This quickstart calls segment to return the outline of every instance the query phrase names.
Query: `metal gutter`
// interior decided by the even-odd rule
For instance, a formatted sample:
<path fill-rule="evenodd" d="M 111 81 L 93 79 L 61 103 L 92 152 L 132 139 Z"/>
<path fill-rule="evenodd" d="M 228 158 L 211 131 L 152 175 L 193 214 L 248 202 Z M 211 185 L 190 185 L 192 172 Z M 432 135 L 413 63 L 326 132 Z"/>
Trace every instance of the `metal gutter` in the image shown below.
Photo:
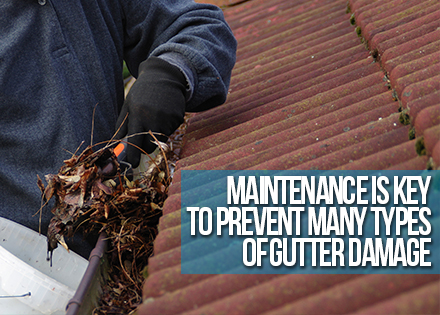
<path fill-rule="evenodd" d="M 102 291 L 102 287 L 106 280 L 108 268 L 108 262 L 105 254 L 107 249 L 107 236 L 103 231 L 99 237 L 95 247 L 92 251 L 89 257 L 89 263 L 76 292 L 72 299 L 68 303 L 66 309 L 66 315 L 73 315 L 92 314 L 93 310 L 97 307 Z"/>

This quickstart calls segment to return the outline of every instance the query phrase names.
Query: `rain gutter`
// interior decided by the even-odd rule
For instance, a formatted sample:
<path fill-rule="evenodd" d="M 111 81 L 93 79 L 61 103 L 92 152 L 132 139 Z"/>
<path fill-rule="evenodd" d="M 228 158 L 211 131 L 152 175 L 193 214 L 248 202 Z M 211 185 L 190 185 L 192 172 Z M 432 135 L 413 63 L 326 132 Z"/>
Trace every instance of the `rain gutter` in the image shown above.
<path fill-rule="evenodd" d="M 77 289 L 72 299 L 68 303 L 66 309 L 66 315 L 71 315 L 92 314 L 93 310 L 97 307 L 102 291 L 102 287 L 106 280 L 108 269 L 108 262 L 105 254 L 107 247 L 107 236 L 103 231 L 99 237 L 95 247 L 92 251 L 89 257 L 89 264 Z"/>

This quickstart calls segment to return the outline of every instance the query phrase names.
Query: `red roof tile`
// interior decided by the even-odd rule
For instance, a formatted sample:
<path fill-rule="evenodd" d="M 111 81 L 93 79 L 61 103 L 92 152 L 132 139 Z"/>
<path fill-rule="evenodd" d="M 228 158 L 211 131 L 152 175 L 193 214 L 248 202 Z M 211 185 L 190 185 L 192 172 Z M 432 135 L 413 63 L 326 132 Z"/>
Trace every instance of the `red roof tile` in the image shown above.
<path fill-rule="evenodd" d="M 137 314 L 266 314 L 439 314 L 440 278 L 436 275 L 181 275 L 180 263 L 180 171 L 190 169 L 422 169 L 440 166 L 440 79 L 439 75 L 440 37 L 439 1 L 407 1 L 349 0 L 350 13 L 346 11 L 347 0 L 284 1 L 280 0 L 222 1 L 210 1 L 224 8 L 225 16 L 238 40 L 237 62 L 233 73 L 228 101 L 223 105 L 192 117 L 184 139 L 181 155 L 159 225 L 159 234 L 155 242 L 155 254 L 149 261 L 149 276 L 144 285 L 144 303 Z"/>
<path fill-rule="evenodd" d="M 426 108 L 428 108 L 432 106 L 434 106 L 440 103 L 440 90 L 435 90 L 431 93 L 429 93 L 425 95 L 417 97 L 416 99 L 409 101 L 406 102 L 405 107 L 407 109 L 413 123 L 419 112 Z"/>
<path fill-rule="evenodd" d="M 385 301 L 373 305 L 365 308 L 353 314 L 362 315 L 397 314 L 405 315 L 410 314 L 438 314 L 440 309 L 439 298 L 440 282 L 437 280 L 404 293 L 398 295 Z"/>
<path fill-rule="evenodd" d="M 417 117 L 414 124 L 416 132 L 416 134 L 423 134 L 424 130 L 431 127 L 435 126 L 440 125 L 440 98 L 438 101 L 438 105 L 431 106 L 424 109 L 423 109 Z"/>
<path fill-rule="evenodd" d="M 374 314 L 369 305 L 379 303 L 380 307 L 376 307 L 380 314 L 384 314 L 384 304 L 387 304 L 389 298 L 393 299 L 403 293 L 410 290 L 433 286 L 438 286 L 440 282 L 430 275 L 415 275 L 397 278 L 392 275 L 366 275 L 336 285 L 299 301 L 295 301 L 287 304 L 280 308 L 272 310 L 263 315 L 319 314 L 344 314 L 359 310 L 365 314 Z M 432 295 L 437 290 L 429 290 L 428 294 Z M 427 312 L 433 305 L 430 305 L 426 307 Z M 401 308 L 407 311 L 403 314 L 407 314 L 408 308 Z M 409 298 L 415 298 L 412 293 Z M 393 311 L 386 314 L 396 314 Z M 437 298 L 437 308 L 439 307 Z"/>

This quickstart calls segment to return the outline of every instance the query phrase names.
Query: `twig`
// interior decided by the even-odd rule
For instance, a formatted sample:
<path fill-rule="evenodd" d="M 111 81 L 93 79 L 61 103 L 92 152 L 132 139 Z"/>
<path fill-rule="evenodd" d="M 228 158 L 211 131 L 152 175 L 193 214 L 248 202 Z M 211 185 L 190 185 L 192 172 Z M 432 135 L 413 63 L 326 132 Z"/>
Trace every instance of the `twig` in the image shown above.
<path fill-rule="evenodd" d="M 118 252 L 118 256 L 121 267 L 122 270 L 127 278 L 138 288 L 138 287 L 135 281 L 133 280 L 125 269 L 122 261 L 120 245 L 120 241 L 118 241 L 117 244 Z M 124 226 L 130 219 L 129 217 L 123 224 L 122 224 L 118 238 L 121 239 L 122 233 Z"/>
<path fill-rule="evenodd" d="M 165 160 L 166 170 L 167 168 L 167 184 L 169 184 L 170 175 L 170 171 L 169 168 L 168 163 L 165 152 L 164 151 L 158 140 L 153 134 L 150 129 L 150 131 L 149 132 L 156 142 Z M 160 169 L 154 161 L 153 161 L 156 165 L 160 172 Z"/>
<path fill-rule="evenodd" d="M 94 145 L 93 144 L 94 127 L 95 117 L 96 108 L 98 104 L 99 103 L 95 104 L 93 111 L 92 117 L 91 134 L 91 139 L 90 146 Z"/>

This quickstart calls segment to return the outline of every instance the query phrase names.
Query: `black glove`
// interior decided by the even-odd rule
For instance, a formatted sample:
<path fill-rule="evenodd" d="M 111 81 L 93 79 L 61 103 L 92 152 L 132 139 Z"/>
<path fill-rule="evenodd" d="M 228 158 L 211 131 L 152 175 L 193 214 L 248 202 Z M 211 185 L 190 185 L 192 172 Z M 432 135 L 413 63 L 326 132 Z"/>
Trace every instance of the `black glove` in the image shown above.
<path fill-rule="evenodd" d="M 140 64 L 138 77 L 127 96 L 118 118 L 116 128 L 121 127 L 116 135 L 117 140 L 129 136 L 127 141 L 143 149 L 148 153 L 152 153 L 157 146 L 151 141 L 155 139 L 146 133 L 151 130 L 156 138 L 160 141 L 166 142 L 168 136 L 172 134 L 180 125 L 184 120 L 187 89 L 186 88 L 187 83 L 183 74 L 176 66 L 172 65 L 166 61 L 156 57 L 151 57 Z M 139 165 L 141 151 L 134 146 L 129 144 L 127 148 L 127 160 L 134 168 Z M 138 133 L 144 134 L 130 137 L 130 136 Z"/>

